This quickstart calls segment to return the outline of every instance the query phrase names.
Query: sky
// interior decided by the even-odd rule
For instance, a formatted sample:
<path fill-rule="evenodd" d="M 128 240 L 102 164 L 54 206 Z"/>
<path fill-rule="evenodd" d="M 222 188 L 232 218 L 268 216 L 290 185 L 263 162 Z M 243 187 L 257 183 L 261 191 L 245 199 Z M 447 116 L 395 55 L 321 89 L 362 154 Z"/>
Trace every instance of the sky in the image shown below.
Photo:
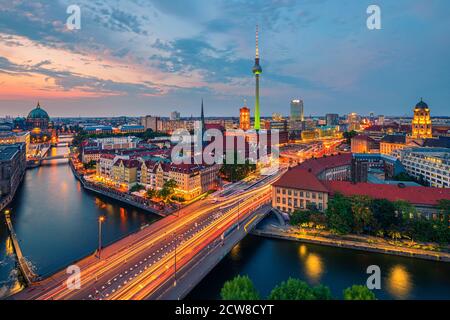
<path fill-rule="evenodd" d="M 260 27 L 261 85 L 261 112 L 264 117 L 276 112 L 288 115 L 291 99 L 304 99 L 305 115 L 356 112 L 360 114 L 411 115 L 413 107 L 422 97 L 431 107 L 432 115 L 449 115 L 450 87 L 450 1 L 446 0 L 147 0 L 54 0 L 50 1 L 0 0 L 0 116 L 26 116 L 39 100 L 42 107 L 52 116 L 116 116 L 167 115 L 176 110 L 183 116 L 199 115 L 202 97 L 205 102 L 205 116 L 238 116 L 239 108 L 245 103 L 254 110 L 254 79 L 251 72 L 255 53 L 255 25 Z M 68 6 L 75 3 L 81 8 L 81 29 L 69 30 L 66 24 Z M 366 21 L 369 16 L 366 11 L 372 3 L 381 8 L 381 30 L 368 30 Z"/>

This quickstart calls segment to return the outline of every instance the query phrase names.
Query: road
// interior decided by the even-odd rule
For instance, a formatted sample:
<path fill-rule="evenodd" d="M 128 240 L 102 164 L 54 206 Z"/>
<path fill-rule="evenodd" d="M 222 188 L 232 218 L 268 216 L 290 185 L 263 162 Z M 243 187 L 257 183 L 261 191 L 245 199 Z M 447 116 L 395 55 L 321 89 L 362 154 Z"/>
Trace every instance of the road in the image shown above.
<path fill-rule="evenodd" d="M 102 250 L 100 259 L 94 255 L 88 257 L 75 264 L 81 269 L 81 288 L 77 290 L 71 290 L 66 283 L 69 276 L 64 270 L 47 279 L 28 288 L 13 297 L 13 299 L 37 299 L 41 300 L 58 299 L 73 299 L 77 300 L 90 299 L 116 299 L 125 300 L 129 299 L 138 300 L 148 298 L 162 285 L 171 279 L 175 282 L 176 269 L 181 269 L 195 257 L 202 254 L 221 240 L 228 229 L 240 221 L 247 221 L 255 210 L 270 200 L 271 192 L 271 183 L 280 176 L 281 170 L 278 174 L 255 181 L 245 186 L 239 183 L 235 189 L 232 185 L 228 190 L 233 189 L 230 196 L 219 194 L 215 197 L 199 201 L 180 210 L 176 214 L 165 218 L 136 233 L 125 238 Z"/>

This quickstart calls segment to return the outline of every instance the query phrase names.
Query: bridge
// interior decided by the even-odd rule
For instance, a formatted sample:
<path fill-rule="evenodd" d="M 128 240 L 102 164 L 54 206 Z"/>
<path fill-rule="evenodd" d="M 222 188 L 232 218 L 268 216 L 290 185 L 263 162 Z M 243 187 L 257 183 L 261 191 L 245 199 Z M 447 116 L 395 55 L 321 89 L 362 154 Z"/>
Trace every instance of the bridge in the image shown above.
<path fill-rule="evenodd" d="M 39 160 L 41 161 L 53 160 L 62 159 L 66 159 L 70 158 L 70 153 L 66 153 L 66 154 L 57 155 L 53 156 L 49 156 L 43 157 L 43 158 Z"/>
<path fill-rule="evenodd" d="M 5 218 L 12 242 L 15 253 L 16 253 L 18 265 L 21 272 L 27 285 L 31 285 L 38 277 L 31 268 L 29 264 L 26 260 L 22 253 L 15 231 L 14 231 L 9 211 L 7 210 L 5 213 Z"/>
<path fill-rule="evenodd" d="M 208 198 L 194 203 L 180 210 L 176 213 L 160 220 L 141 230 L 81 260 L 73 263 L 81 270 L 80 279 L 82 285 L 80 289 L 72 289 L 66 284 L 69 277 L 65 269 L 31 286 L 13 297 L 13 299 L 33 299 L 46 300 L 50 299 L 105 300 L 179 299 L 185 296 L 226 254 L 270 212 L 271 184 L 280 176 L 277 174 L 254 184 L 250 189 L 243 190 L 219 201 Z"/>

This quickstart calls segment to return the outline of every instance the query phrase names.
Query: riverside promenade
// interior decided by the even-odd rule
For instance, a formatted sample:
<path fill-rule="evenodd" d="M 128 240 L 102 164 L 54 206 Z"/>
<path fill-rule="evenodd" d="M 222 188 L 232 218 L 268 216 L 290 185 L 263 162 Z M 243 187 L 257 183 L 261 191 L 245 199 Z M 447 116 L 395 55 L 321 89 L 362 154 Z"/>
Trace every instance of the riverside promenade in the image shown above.
<path fill-rule="evenodd" d="M 106 188 L 107 187 L 101 187 L 95 184 L 89 182 L 84 179 L 83 175 L 78 172 L 71 161 L 68 162 L 76 179 L 79 180 L 83 187 L 85 189 L 103 196 L 108 197 L 126 204 L 140 209 L 150 213 L 158 215 L 164 217 L 172 213 L 174 211 L 164 211 L 158 210 L 147 205 L 144 200 L 139 200 L 136 196 L 125 194 L 121 192 Z"/>
<path fill-rule="evenodd" d="M 271 238 L 315 244 L 363 251 L 416 258 L 445 262 L 450 262 L 450 253 L 426 250 L 420 249 L 399 247 L 385 243 L 373 243 L 343 239 L 337 237 L 331 238 L 319 235 L 308 235 L 300 233 L 298 229 L 286 227 L 288 228 L 266 226 L 259 229 L 254 229 L 251 233 L 254 235 Z"/>

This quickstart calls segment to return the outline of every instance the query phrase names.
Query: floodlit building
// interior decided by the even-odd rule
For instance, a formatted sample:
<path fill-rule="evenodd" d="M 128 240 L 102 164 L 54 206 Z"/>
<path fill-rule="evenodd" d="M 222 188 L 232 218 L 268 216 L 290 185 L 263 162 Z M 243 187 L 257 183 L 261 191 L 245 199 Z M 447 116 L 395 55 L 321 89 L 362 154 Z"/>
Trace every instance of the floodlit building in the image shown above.
<path fill-rule="evenodd" d="M 417 139 L 432 138 L 432 124 L 430 114 L 430 109 L 426 103 L 422 100 L 415 106 L 414 111 L 414 116 L 412 122 L 412 138 Z"/>
<path fill-rule="evenodd" d="M 247 107 L 245 106 L 240 109 L 240 121 L 239 128 L 242 130 L 246 131 L 250 129 L 250 109 Z"/>

